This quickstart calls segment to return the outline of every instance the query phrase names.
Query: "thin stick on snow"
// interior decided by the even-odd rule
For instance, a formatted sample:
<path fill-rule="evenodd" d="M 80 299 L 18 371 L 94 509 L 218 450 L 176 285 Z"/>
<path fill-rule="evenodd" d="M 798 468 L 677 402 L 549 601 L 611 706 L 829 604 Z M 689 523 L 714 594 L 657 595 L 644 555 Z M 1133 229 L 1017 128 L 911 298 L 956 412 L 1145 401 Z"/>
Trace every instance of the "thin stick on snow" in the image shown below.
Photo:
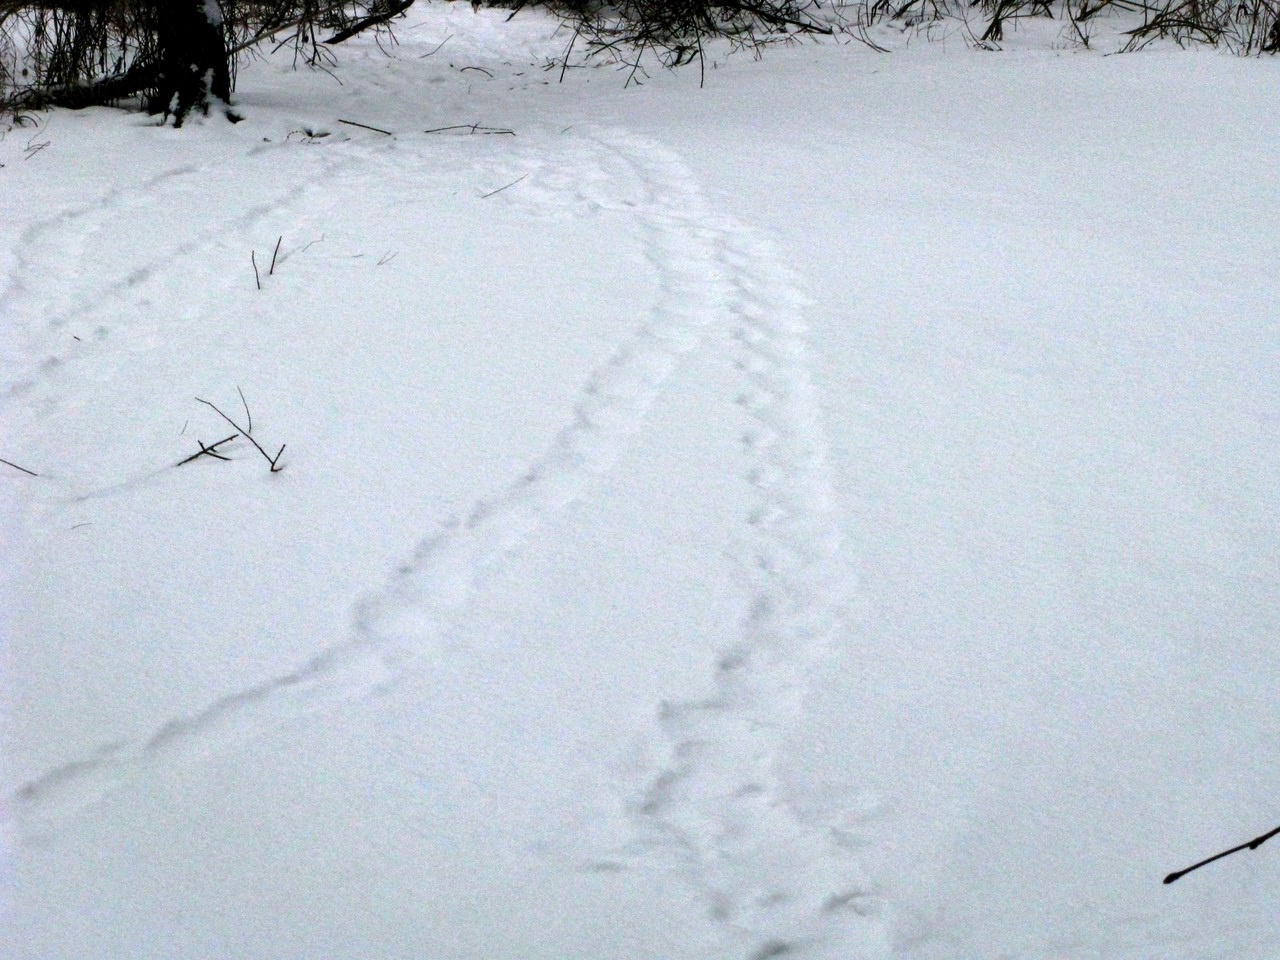
<path fill-rule="evenodd" d="M 251 263 L 252 263 L 255 276 L 255 282 L 258 290 L 261 291 L 262 287 L 260 280 L 259 272 L 256 263 L 256 251 L 251 251 Z"/>
<path fill-rule="evenodd" d="M 558 82 L 562 84 L 568 67 L 569 61 L 572 51 L 580 33 L 581 27 L 574 30 L 574 32 L 563 58 Z"/>
<path fill-rule="evenodd" d="M 276 264 L 278 255 L 282 241 L 282 235 L 280 235 L 274 249 L 269 271 L 269 276 L 274 275 L 274 268 Z"/>
<path fill-rule="evenodd" d="M 245 397 L 241 388 L 237 384 L 237 390 L 242 401 L 248 422 L 248 428 L 247 433 L 252 433 L 252 418 Z"/>
<path fill-rule="evenodd" d="M 344 124 L 368 130 L 389 136 L 393 136 L 393 132 L 379 128 L 360 123 L 339 118 L 337 122 Z"/>
<path fill-rule="evenodd" d="M 30 476 L 39 478 L 39 474 L 4 459 L 0 459 L 0 464 L 4 464 Z"/>
<path fill-rule="evenodd" d="M 202 456 L 209 456 L 221 460 L 227 461 L 231 459 L 216 451 L 218 447 L 237 438 L 240 434 L 235 434 L 207 446 L 200 440 L 197 441 L 201 448 L 198 452 L 178 462 L 175 466 L 181 466 L 191 462 Z"/>
<path fill-rule="evenodd" d="M 425 54 L 419 56 L 419 59 L 424 59 L 437 53 L 454 35 L 448 35 L 437 47 Z"/>
<path fill-rule="evenodd" d="M 429 134 L 436 134 L 462 130 L 468 130 L 471 134 L 490 135 L 515 135 L 515 131 L 507 128 L 498 128 L 481 126 L 477 124 L 458 124 L 429 129 L 423 132 Z"/>
<path fill-rule="evenodd" d="M 1163 883 L 1167 885 L 1176 881 L 1187 874 L 1227 856 L 1246 850 L 1256 850 L 1268 840 L 1280 834 L 1280 827 L 1276 828 L 1245 843 L 1221 852 L 1203 860 L 1187 868 L 1171 873 L 1163 879 Z"/>
<path fill-rule="evenodd" d="M 528 177 L 528 172 L 510 183 L 497 189 L 481 195 L 480 199 L 486 199 L 514 186 Z"/>

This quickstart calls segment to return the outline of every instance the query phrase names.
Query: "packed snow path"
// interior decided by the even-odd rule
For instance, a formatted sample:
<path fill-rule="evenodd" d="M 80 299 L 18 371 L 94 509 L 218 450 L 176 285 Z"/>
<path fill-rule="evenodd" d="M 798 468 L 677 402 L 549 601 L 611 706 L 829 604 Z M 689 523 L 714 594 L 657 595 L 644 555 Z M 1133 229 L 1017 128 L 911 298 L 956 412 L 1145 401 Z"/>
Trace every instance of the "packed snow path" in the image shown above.
<path fill-rule="evenodd" d="M 753 601 L 739 640 L 720 652 L 708 699 L 666 701 L 654 713 L 666 758 L 635 790 L 636 843 L 628 856 L 645 858 L 665 849 L 680 860 L 732 948 L 750 960 L 785 955 L 850 960 L 887 954 L 882 903 L 831 825 L 807 822 L 788 803 L 775 782 L 781 729 L 800 714 L 809 674 L 843 626 L 840 618 L 851 583 L 834 526 L 823 430 L 807 368 L 802 290 L 778 249 L 749 225 L 713 212 L 679 156 L 625 130 L 603 129 L 561 138 L 553 155 L 516 151 L 509 163 L 529 167 L 513 200 L 552 215 L 568 209 L 604 209 L 633 218 L 657 278 L 658 298 L 634 333 L 588 381 L 555 442 L 507 488 L 472 505 L 423 542 L 386 590 L 359 604 L 350 638 L 287 673 L 220 698 L 202 710 L 166 721 L 145 740 L 110 743 L 20 785 L 11 800 L 23 831 L 35 843 L 69 817 L 92 815 L 94 806 L 121 786 L 176 763 L 220 752 L 284 723 L 366 697 L 433 662 L 485 576 L 608 476 L 635 435 L 654 426 L 645 417 L 683 357 L 698 348 L 732 351 L 741 382 L 724 401 L 748 412 L 752 426 L 740 437 L 745 481 L 756 493 L 738 542 L 740 577 Z M 165 263 L 191 255 L 325 190 L 325 177 L 352 163 L 356 148 L 333 147 L 305 184 L 157 254 L 120 282 L 81 290 L 67 280 L 43 278 L 64 299 L 50 302 L 22 279 L 62 260 L 73 239 L 80 254 L 131 206 L 166 206 L 165 186 L 200 172 L 183 166 L 27 229 L 6 302 L 48 317 L 52 331 L 108 309 Z M 10 396 L 23 398 L 42 384 L 40 371 L 11 378 Z M 364 164 L 403 164 L 404 157 L 359 151 Z M 55 380 L 63 358 L 50 356 L 40 369 Z"/>

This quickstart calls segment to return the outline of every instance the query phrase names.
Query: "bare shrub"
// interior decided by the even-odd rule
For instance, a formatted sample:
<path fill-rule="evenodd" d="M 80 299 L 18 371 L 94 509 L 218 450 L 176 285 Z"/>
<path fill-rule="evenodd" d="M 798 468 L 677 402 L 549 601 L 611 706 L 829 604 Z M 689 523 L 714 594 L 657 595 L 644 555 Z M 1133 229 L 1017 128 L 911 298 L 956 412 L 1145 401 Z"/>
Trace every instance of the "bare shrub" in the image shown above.
<path fill-rule="evenodd" d="M 382 28 L 414 0 L 73 0 L 0 0 L 0 102 L 12 109 L 109 104 L 137 97 L 150 112 L 172 114 L 178 124 L 192 109 L 207 112 L 212 102 L 229 100 L 238 59 L 267 43 L 292 47 L 296 57 L 308 63 L 323 65 L 330 47 L 368 28 Z"/>

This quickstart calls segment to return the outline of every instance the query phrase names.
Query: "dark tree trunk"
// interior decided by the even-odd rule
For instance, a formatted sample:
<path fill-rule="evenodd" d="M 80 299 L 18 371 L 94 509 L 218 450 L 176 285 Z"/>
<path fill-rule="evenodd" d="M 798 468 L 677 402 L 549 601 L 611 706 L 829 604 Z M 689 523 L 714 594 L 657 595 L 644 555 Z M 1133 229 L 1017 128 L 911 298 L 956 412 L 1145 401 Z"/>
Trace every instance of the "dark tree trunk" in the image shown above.
<path fill-rule="evenodd" d="M 193 108 L 207 114 L 213 98 L 228 104 L 230 99 L 230 63 L 225 41 L 222 19 L 216 0 L 163 0 L 156 5 L 159 58 L 156 92 L 150 104 L 151 112 L 173 115 L 175 124 L 180 126 Z"/>

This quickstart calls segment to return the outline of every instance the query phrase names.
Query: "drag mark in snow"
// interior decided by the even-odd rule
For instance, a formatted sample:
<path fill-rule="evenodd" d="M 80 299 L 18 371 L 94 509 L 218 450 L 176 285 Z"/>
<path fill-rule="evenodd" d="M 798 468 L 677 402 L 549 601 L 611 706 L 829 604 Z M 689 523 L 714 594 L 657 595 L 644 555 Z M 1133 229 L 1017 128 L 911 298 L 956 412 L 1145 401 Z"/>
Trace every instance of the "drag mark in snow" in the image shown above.
<path fill-rule="evenodd" d="M 27 839 L 36 841 L 129 783 L 164 765 L 215 753 L 292 720 L 369 696 L 438 655 L 447 629 L 464 611 L 479 578 L 612 469 L 634 435 L 643 427 L 647 412 L 681 358 L 700 342 L 706 325 L 723 316 L 728 288 L 713 282 L 719 271 L 710 246 L 696 239 L 708 212 L 690 177 L 666 154 L 636 156 L 606 140 L 585 142 L 567 156 L 551 158 L 545 169 L 567 175 L 574 192 L 568 197 L 558 179 L 535 180 L 519 201 L 558 211 L 568 200 L 580 208 L 634 216 L 647 234 L 647 247 L 658 275 L 659 296 L 630 339 L 589 379 L 556 440 L 503 490 L 469 508 L 424 541 L 387 588 L 358 606 L 350 638 L 289 673 L 227 696 L 189 716 L 168 721 L 142 741 L 108 745 L 93 755 L 48 771 L 17 789 L 10 804 Z"/>

